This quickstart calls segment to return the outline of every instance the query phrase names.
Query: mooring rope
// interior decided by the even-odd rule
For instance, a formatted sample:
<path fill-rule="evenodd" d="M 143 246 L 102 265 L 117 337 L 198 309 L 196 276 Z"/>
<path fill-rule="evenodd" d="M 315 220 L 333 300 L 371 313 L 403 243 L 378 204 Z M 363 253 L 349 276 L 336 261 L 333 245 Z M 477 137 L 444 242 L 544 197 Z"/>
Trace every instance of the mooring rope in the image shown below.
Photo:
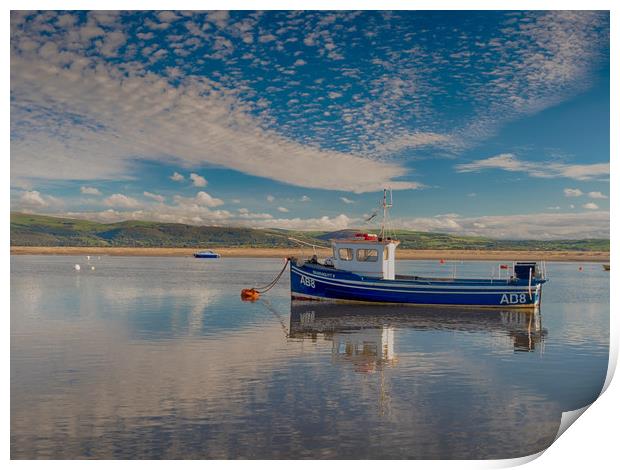
<path fill-rule="evenodd" d="M 254 287 L 254 290 L 262 294 L 268 291 L 274 287 L 278 282 L 281 277 L 284 273 L 290 261 L 288 257 L 282 269 L 273 281 L 272 281 L 268 284 L 262 287 Z"/>

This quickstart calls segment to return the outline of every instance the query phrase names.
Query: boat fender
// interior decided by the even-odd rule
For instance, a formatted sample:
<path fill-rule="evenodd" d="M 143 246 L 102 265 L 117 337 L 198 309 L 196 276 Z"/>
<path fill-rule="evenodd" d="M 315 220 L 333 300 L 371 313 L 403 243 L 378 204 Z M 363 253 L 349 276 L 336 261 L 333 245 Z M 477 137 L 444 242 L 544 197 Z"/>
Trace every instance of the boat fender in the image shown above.
<path fill-rule="evenodd" d="M 253 302 L 259 299 L 260 297 L 260 293 L 256 290 L 252 288 L 253 289 L 242 289 L 241 292 L 241 300 L 244 301 L 248 301 Z"/>

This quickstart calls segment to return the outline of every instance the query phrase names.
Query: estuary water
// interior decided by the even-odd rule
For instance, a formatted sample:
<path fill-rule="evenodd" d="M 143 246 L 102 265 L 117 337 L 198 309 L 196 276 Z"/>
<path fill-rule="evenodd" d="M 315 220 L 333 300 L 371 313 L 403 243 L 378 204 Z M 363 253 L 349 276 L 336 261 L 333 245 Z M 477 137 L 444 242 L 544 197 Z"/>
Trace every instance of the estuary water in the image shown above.
<path fill-rule="evenodd" d="M 609 341 L 609 275 L 600 264 L 547 263 L 549 282 L 543 288 L 542 307 L 538 315 L 505 311 L 328 306 L 314 303 L 290 305 L 288 275 L 257 303 L 241 302 L 240 289 L 269 283 L 284 264 L 280 259 L 220 259 L 58 256 L 11 256 L 11 458 L 16 459 L 108 459 L 353 458 L 468 459 L 521 457 L 545 449 L 556 436 L 562 411 L 580 408 L 597 399 L 607 372 Z M 498 271 L 498 262 L 399 261 L 399 273 L 487 276 Z"/>

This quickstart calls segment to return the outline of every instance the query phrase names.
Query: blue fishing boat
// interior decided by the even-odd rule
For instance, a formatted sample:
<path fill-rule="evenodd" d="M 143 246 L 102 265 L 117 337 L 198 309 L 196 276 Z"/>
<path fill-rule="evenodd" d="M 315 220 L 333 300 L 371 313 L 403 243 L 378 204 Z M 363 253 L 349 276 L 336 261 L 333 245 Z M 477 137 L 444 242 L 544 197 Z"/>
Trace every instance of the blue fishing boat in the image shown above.
<path fill-rule="evenodd" d="M 192 255 L 196 258 L 203 258 L 208 259 L 221 258 L 220 254 L 216 253 L 211 250 L 205 250 L 207 251 L 203 251 L 195 253 Z"/>
<path fill-rule="evenodd" d="M 384 191 L 383 206 L 384 215 L 381 230 L 378 235 L 359 233 L 350 238 L 332 240 L 333 256 L 320 263 L 316 255 L 307 260 L 291 259 L 290 266 L 291 299 L 354 303 L 410 304 L 432 306 L 535 308 L 540 306 L 542 295 L 542 286 L 545 282 L 544 263 L 528 262 L 517 262 L 512 264 L 512 272 L 503 277 L 479 278 L 462 278 L 454 276 L 447 278 L 396 274 L 395 252 L 400 242 L 387 234 L 386 228 L 387 210 L 392 206 L 391 197 L 388 205 L 386 191 Z"/>

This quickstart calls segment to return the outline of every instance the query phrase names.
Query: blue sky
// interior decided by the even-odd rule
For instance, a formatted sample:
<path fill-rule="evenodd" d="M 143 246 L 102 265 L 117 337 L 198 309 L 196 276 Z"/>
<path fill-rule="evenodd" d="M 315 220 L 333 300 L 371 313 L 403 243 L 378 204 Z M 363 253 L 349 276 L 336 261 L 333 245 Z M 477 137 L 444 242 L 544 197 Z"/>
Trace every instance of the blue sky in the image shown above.
<path fill-rule="evenodd" d="M 382 187 L 394 188 L 393 226 L 411 229 L 510 238 L 572 238 L 609 236 L 609 15 L 604 12 L 289 12 L 12 12 L 11 17 L 11 209 L 108 221 L 138 219 L 202 224 L 311 229 L 369 228 L 363 218 L 377 207 Z"/>

